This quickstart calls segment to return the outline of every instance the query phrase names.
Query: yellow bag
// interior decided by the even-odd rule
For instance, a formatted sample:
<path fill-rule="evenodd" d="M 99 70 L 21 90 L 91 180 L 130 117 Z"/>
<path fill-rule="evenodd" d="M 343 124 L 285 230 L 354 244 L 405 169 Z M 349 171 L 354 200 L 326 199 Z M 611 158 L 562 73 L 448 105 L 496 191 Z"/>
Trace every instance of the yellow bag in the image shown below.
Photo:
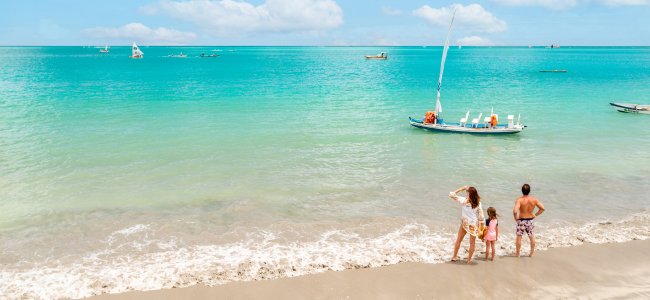
<path fill-rule="evenodd" d="M 479 226 L 477 234 L 477 237 L 482 240 L 483 240 L 487 231 L 487 228 L 484 223 L 480 223 Z"/>

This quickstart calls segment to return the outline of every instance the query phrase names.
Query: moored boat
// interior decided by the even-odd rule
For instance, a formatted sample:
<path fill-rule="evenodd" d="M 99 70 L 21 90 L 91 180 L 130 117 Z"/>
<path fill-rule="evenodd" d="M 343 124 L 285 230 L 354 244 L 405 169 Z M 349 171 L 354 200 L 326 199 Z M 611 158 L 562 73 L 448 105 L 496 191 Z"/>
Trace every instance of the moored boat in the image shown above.
<path fill-rule="evenodd" d="M 364 57 L 367 59 L 373 59 L 384 60 L 388 58 L 388 54 L 385 52 L 381 52 L 378 54 L 373 56 L 367 55 Z"/>
<path fill-rule="evenodd" d="M 514 123 L 514 115 L 508 115 L 508 124 L 498 124 L 492 125 L 492 122 L 487 122 L 482 124 L 444 123 L 425 123 L 425 120 L 421 119 L 416 119 L 409 117 L 410 124 L 415 127 L 421 128 L 430 131 L 458 133 L 479 134 L 512 134 L 521 132 L 525 127 L 518 122 Z"/>
<path fill-rule="evenodd" d="M 175 58 L 187 58 L 187 55 L 182 53 L 181 51 L 179 54 L 175 55 L 176 54 L 168 55 L 168 57 Z"/>
<path fill-rule="evenodd" d="M 201 52 L 200 57 L 205 58 L 215 58 L 219 56 L 218 54 L 208 54 L 202 53 Z"/>
<path fill-rule="evenodd" d="M 633 113 L 650 114 L 650 105 L 631 104 L 627 103 L 610 103 L 610 105 L 615 107 L 619 112 L 629 113 Z"/>

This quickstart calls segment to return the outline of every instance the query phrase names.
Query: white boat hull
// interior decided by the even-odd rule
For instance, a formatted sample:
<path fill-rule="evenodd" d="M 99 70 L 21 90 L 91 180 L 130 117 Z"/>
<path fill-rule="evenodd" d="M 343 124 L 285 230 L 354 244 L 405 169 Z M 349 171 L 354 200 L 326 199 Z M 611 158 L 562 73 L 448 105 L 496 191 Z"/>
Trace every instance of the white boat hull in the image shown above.
<path fill-rule="evenodd" d="M 420 128 L 431 131 L 444 132 L 457 133 L 480 134 L 484 135 L 489 134 L 513 134 L 521 132 L 526 127 L 522 125 L 514 125 L 511 127 L 504 125 L 498 125 L 494 127 L 486 127 L 482 125 L 478 127 L 472 127 L 469 125 L 465 126 L 461 126 L 457 124 L 426 124 L 418 120 L 410 118 L 410 123 L 412 126 Z"/>

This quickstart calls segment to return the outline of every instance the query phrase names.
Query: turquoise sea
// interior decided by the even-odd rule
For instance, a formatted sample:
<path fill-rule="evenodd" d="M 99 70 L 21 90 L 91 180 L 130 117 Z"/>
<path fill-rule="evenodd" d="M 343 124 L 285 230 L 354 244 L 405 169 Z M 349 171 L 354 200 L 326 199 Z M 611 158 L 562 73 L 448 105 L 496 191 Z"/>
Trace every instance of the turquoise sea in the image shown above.
<path fill-rule="evenodd" d="M 442 47 L 143 47 L 144 60 L 129 59 L 130 47 L 111 47 L 109 54 L 99 54 L 99 47 L 73 47 L 0 47 L 0 294 L 12 298 L 78 298 L 96 294 L 277 278 L 350 268 L 374 267 L 408 261 L 437 263 L 449 259 L 460 213 L 456 204 L 447 198 L 448 192 L 462 185 L 475 185 L 482 197 L 483 207 L 494 206 L 503 219 L 497 254 L 504 255 L 513 251 L 514 225 L 510 211 L 522 183 L 529 183 L 548 211 L 538 219 L 538 247 L 546 248 L 650 238 L 650 116 L 619 113 L 608 102 L 650 103 L 650 47 L 564 47 L 557 49 L 518 47 L 469 47 L 449 49 L 442 88 L 443 118 L 455 123 L 470 109 L 470 118 L 494 109 L 502 121 L 511 113 L 528 126 L 520 135 L 486 136 L 430 133 L 410 126 L 407 119 L 433 109 Z M 387 61 L 369 61 L 362 56 L 388 51 Z M 565 69 L 568 73 L 539 73 L 547 69 Z M 200 58 L 200 53 L 220 55 L 215 58 Z M 188 58 L 167 57 L 183 51 Z"/>

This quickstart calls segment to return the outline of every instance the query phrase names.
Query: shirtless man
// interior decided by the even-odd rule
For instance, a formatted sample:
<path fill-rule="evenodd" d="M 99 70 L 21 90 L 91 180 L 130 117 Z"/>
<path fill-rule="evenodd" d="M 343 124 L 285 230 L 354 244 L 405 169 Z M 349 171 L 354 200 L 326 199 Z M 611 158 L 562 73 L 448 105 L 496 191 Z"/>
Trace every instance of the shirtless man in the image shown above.
<path fill-rule="evenodd" d="M 541 202 L 536 198 L 529 195 L 530 191 L 530 187 L 528 184 L 524 184 L 521 189 L 523 196 L 519 197 L 516 201 L 513 211 L 514 218 L 516 222 L 516 256 L 520 257 L 521 240 L 524 233 L 525 233 L 529 236 L 531 249 L 530 252 L 530 258 L 534 255 L 535 244 L 533 219 L 542 214 L 545 209 Z M 538 207 L 538 211 L 533 215 L 534 207 Z"/>

